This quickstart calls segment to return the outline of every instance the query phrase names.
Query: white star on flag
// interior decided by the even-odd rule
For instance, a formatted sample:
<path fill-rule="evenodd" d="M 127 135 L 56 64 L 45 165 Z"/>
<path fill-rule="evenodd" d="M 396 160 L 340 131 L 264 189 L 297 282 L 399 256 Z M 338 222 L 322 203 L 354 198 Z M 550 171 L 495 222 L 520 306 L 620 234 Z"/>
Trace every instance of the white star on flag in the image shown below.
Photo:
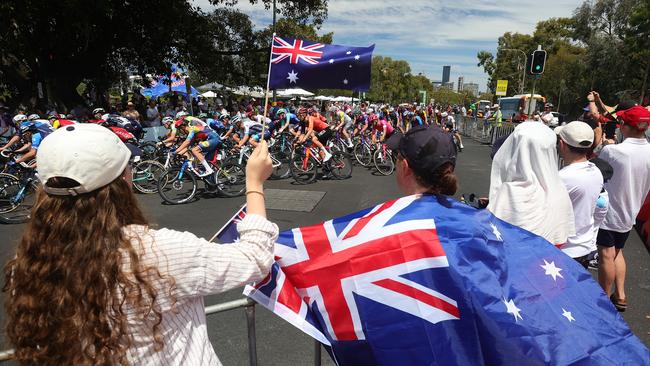
<path fill-rule="evenodd" d="M 520 309 L 515 305 L 513 300 L 511 298 L 508 302 L 504 297 L 503 302 L 506 306 L 507 309 L 507 313 L 509 313 L 513 315 L 517 323 L 518 319 L 523 319 L 521 315 L 520 314 L 521 309 Z"/>
<path fill-rule="evenodd" d="M 497 228 L 492 222 L 490 225 L 492 229 L 493 234 L 496 236 L 497 240 L 502 241 L 503 241 L 501 234 Z"/>
<path fill-rule="evenodd" d="M 550 275 L 554 280 L 555 282 L 557 277 L 563 278 L 564 277 L 560 274 L 561 268 L 556 267 L 553 261 L 549 263 L 544 259 L 544 265 L 539 266 L 545 270 L 545 275 Z"/>
<path fill-rule="evenodd" d="M 563 308 L 562 309 L 563 312 L 562 315 L 563 316 L 567 318 L 569 322 L 571 322 L 575 321 L 574 317 L 573 317 L 571 312 L 568 311 Z"/>
<path fill-rule="evenodd" d="M 360 56 L 359 55 L 355 55 L 354 59 L 357 60 L 361 59 L 360 58 Z"/>
<path fill-rule="evenodd" d="M 292 71 L 288 73 L 288 75 L 287 79 L 289 79 L 290 83 L 296 83 L 299 78 L 298 77 L 298 73 L 296 73 L 293 69 Z"/>
<path fill-rule="evenodd" d="M 351 51 L 347 51 L 346 53 L 347 55 L 351 54 Z"/>
<path fill-rule="evenodd" d="M 330 59 L 328 62 L 331 64 L 335 63 L 334 62 L 334 59 Z"/>
<path fill-rule="evenodd" d="M 345 80 L 344 78 L 343 83 L 347 85 L 348 84 L 348 80 L 346 78 Z"/>

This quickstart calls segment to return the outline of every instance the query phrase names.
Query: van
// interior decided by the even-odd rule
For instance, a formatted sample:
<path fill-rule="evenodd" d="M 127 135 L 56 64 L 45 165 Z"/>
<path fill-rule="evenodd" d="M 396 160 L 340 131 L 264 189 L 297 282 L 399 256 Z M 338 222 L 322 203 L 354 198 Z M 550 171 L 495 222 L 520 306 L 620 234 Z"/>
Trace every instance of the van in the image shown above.
<path fill-rule="evenodd" d="M 516 95 L 512 97 L 499 98 L 499 104 L 504 120 L 515 122 L 521 122 L 530 118 L 535 111 L 540 112 L 542 111 L 546 102 L 546 98 L 538 94 L 533 95 L 532 103 L 530 100 L 531 94 L 522 94 L 520 95 Z"/>

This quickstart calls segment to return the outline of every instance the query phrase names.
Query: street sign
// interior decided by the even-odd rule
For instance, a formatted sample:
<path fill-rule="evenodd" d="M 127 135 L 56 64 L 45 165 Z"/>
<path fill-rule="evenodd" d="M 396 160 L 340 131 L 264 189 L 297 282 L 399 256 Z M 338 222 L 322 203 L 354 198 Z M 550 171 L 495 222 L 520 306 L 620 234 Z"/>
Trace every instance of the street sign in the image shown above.
<path fill-rule="evenodd" d="M 497 80 L 496 92 L 496 96 L 506 96 L 507 94 L 507 92 L 508 80 Z"/>

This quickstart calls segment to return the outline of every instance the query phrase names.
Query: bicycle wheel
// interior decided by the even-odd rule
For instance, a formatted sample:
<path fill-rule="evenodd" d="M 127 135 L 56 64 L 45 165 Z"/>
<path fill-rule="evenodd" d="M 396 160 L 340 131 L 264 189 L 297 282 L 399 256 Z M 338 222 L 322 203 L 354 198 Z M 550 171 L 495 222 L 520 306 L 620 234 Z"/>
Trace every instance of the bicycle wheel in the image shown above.
<path fill-rule="evenodd" d="M 315 161 L 311 158 L 307 159 L 304 148 L 300 148 L 293 151 L 291 155 L 290 166 L 290 171 L 292 176 L 297 183 L 302 184 L 307 184 L 312 182 L 316 179 L 318 171 Z"/>
<path fill-rule="evenodd" d="M 372 164 L 372 152 L 368 145 L 367 145 L 360 142 L 354 145 L 354 155 L 357 162 L 363 166 L 366 167 Z"/>
<path fill-rule="evenodd" d="M 178 167 L 173 167 L 163 173 L 158 180 L 157 186 L 159 194 L 164 201 L 171 204 L 181 204 L 190 201 L 195 195 L 197 188 L 197 184 L 196 179 L 192 173 L 187 170 L 183 171 Z"/>
<path fill-rule="evenodd" d="M 239 164 L 235 163 L 228 163 L 223 165 L 217 172 L 216 177 L 216 185 L 220 194 L 227 197 L 234 197 L 242 195 L 245 190 L 245 168 Z"/>
<path fill-rule="evenodd" d="M 133 187 L 139 192 L 146 194 L 156 193 L 158 190 L 158 181 L 165 171 L 165 167 L 160 163 L 154 160 L 146 160 L 136 164 L 132 169 L 132 179 Z"/>
<path fill-rule="evenodd" d="M 276 160 L 280 162 L 280 166 L 275 166 L 270 177 L 272 179 L 284 179 L 290 176 L 291 172 L 290 171 L 290 156 L 284 151 L 279 150 L 271 153 Z"/>
<path fill-rule="evenodd" d="M 0 213 L 7 213 L 12 211 L 16 209 L 21 203 L 16 199 L 21 187 L 20 180 L 15 176 L 8 174 L 4 173 L 0 173 Z"/>
<path fill-rule="evenodd" d="M 373 158 L 374 164 L 379 173 L 386 176 L 392 174 L 395 168 L 395 165 L 393 160 L 391 151 L 389 150 L 378 149 L 374 152 Z"/>
<path fill-rule="evenodd" d="M 353 168 L 352 164 L 352 160 L 344 153 L 338 152 L 334 152 L 332 157 L 327 163 L 330 171 L 335 179 L 346 179 L 351 177 Z"/>

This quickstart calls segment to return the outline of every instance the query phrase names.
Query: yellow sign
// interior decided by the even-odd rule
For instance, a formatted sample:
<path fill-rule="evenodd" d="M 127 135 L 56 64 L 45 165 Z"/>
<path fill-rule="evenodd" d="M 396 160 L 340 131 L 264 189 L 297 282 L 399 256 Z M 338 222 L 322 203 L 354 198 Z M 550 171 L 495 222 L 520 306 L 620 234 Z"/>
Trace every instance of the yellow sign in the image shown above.
<path fill-rule="evenodd" d="M 506 96 L 507 94 L 507 92 L 508 80 L 497 80 L 496 95 L 497 96 Z"/>

